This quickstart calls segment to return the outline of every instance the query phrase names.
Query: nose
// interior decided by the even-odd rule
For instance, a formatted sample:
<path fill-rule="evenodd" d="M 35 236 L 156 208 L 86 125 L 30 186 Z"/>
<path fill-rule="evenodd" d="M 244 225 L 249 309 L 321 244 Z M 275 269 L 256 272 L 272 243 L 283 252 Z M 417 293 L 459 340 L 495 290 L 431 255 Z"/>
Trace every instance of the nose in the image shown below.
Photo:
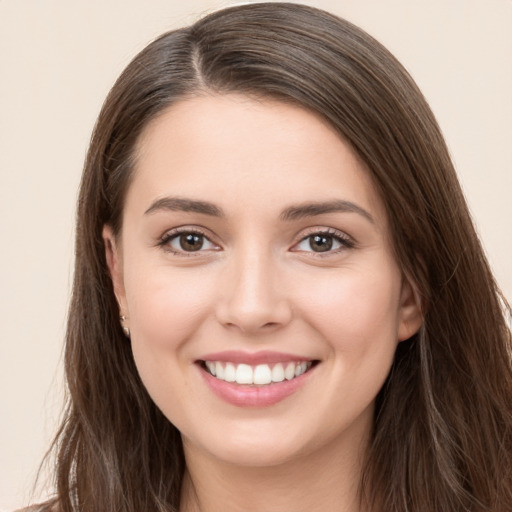
<path fill-rule="evenodd" d="M 292 309 L 284 284 L 280 278 L 278 267 L 270 255 L 251 253 L 244 256 L 234 257 L 222 284 L 223 292 L 217 305 L 216 310 L 217 320 L 226 327 L 239 330 L 244 333 L 249 334 L 265 333 L 287 325 L 292 317 Z"/>

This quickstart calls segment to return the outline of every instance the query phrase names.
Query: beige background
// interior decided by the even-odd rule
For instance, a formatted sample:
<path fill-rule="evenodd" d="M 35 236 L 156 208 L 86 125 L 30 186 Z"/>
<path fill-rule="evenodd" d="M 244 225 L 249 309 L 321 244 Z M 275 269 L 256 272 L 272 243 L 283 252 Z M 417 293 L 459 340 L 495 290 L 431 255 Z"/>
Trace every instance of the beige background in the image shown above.
<path fill-rule="evenodd" d="M 74 204 L 83 158 L 96 115 L 110 86 L 131 57 L 162 31 L 194 21 L 200 15 L 232 1 L 196 0 L 0 0 L 0 429 L 0 509 L 11 510 L 28 502 L 36 469 L 54 431 L 62 402 L 60 356 L 71 277 Z M 426 95 L 444 131 L 485 246 L 499 282 L 510 300 L 512 296 L 512 8 L 511 0 L 314 0 L 304 2 L 331 10 L 363 27 L 388 47 L 410 71 Z"/>

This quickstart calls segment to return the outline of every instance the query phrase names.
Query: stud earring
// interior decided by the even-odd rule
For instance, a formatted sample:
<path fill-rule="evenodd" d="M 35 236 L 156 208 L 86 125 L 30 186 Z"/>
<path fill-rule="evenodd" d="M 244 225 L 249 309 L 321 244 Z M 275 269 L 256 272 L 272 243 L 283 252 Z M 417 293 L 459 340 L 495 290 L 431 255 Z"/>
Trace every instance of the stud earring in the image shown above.
<path fill-rule="evenodd" d="M 123 324 L 126 320 L 127 319 L 125 315 L 122 315 L 119 317 L 121 322 L 122 328 L 124 333 L 127 338 L 130 338 L 130 331 L 129 327 L 123 325 Z"/>

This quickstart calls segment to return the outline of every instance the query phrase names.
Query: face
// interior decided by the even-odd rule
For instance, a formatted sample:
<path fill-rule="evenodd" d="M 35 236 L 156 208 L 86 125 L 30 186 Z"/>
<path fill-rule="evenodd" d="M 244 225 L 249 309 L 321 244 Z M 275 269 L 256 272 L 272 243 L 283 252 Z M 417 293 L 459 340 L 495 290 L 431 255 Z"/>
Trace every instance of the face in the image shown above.
<path fill-rule="evenodd" d="M 371 428 L 374 400 L 390 369 L 397 343 L 411 336 L 419 327 L 420 317 L 411 287 L 405 282 L 393 257 L 386 214 L 365 168 L 348 145 L 325 122 L 304 109 L 269 100 L 256 100 L 234 95 L 189 98 L 171 107 L 147 127 L 138 145 L 135 172 L 126 199 L 121 236 L 115 240 L 108 226 L 104 230 L 108 261 L 121 314 L 126 315 L 135 361 L 144 385 L 159 408 L 182 433 L 186 453 L 202 453 L 219 460 L 246 465 L 273 465 L 331 447 L 354 445 L 367 437 Z"/>

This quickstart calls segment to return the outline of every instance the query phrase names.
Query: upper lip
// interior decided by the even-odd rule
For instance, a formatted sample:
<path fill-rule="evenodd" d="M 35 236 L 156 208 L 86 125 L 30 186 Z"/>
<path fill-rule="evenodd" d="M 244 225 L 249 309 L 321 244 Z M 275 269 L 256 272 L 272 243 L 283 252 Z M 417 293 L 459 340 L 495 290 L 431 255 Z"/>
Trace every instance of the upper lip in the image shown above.
<path fill-rule="evenodd" d="M 305 362 L 312 361 L 312 358 L 302 356 L 294 354 L 271 351 L 261 351 L 252 353 L 243 351 L 230 350 L 228 351 L 224 351 L 206 354 L 199 359 L 199 361 L 209 361 L 230 362 L 238 364 L 242 364 L 243 363 L 251 365 L 266 364 L 271 364 L 289 362 Z"/>

